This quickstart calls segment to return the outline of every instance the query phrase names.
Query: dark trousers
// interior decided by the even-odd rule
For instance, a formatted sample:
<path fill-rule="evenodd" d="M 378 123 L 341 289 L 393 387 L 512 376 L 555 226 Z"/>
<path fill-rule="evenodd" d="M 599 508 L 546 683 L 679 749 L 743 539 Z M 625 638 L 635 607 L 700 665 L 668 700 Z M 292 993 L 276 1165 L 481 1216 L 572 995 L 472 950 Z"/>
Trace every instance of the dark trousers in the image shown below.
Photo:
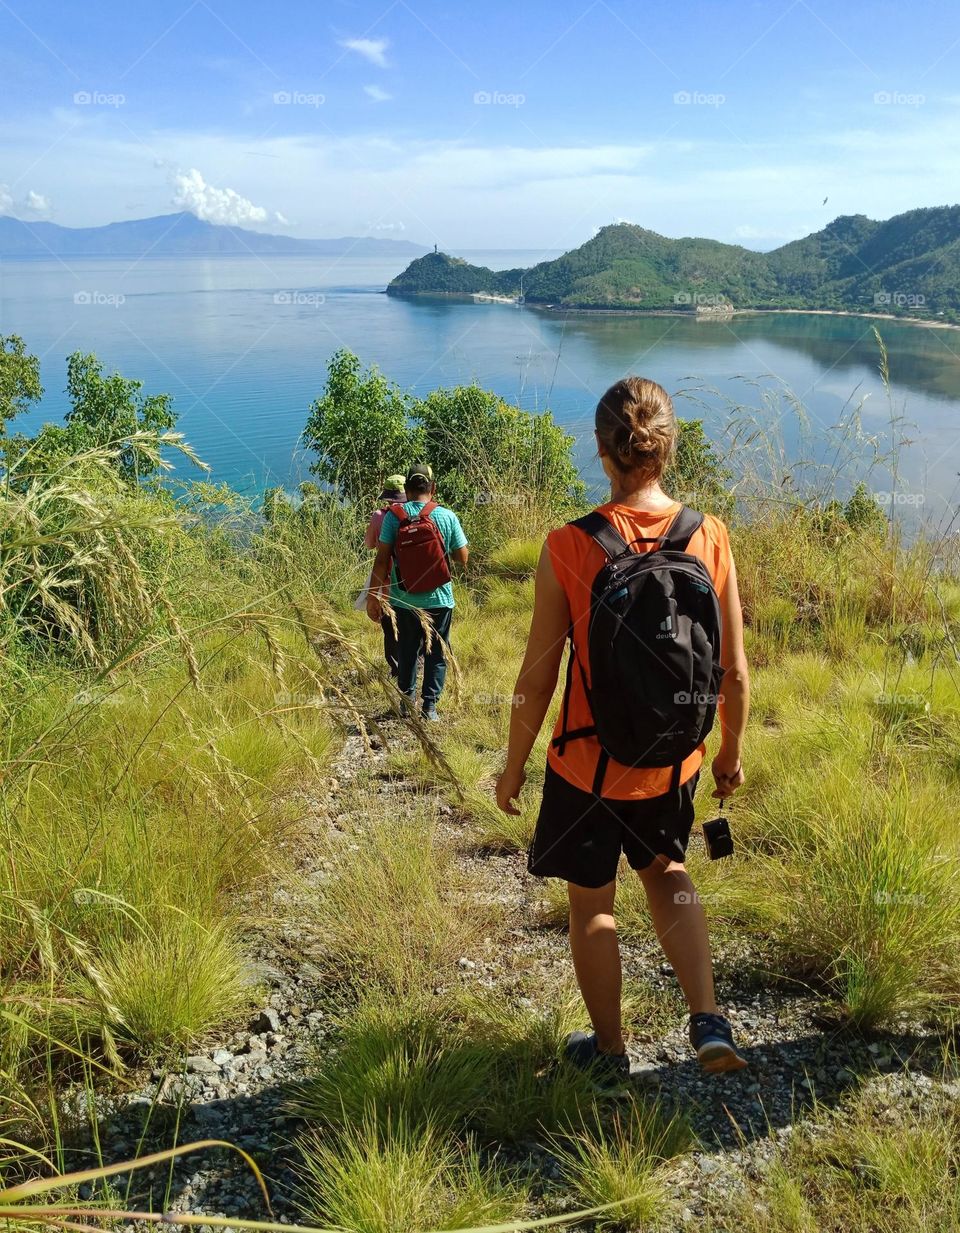
<path fill-rule="evenodd" d="M 383 633 L 384 645 L 384 657 L 392 677 L 397 678 L 399 666 L 398 653 L 398 641 L 391 619 L 385 615 L 380 622 Z"/>
<path fill-rule="evenodd" d="M 399 666 L 397 683 L 400 691 L 412 700 L 416 697 L 418 657 L 423 654 L 424 664 L 421 696 L 424 706 L 436 704 L 442 691 L 446 674 L 445 648 L 448 643 L 453 609 L 448 607 L 414 610 L 397 607 L 395 611 L 398 631 L 398 660 Z M 429 648 L 420 616 L 426 617 L 432 627 Z"/>

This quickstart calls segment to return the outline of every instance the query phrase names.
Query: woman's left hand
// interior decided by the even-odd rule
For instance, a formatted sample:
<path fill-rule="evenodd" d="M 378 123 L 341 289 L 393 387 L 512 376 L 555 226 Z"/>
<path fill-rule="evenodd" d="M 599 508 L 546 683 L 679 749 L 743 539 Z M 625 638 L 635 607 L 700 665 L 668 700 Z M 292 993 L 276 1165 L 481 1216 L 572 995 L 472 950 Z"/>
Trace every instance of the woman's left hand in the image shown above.
<path fill-rule="evenodd" d="M 499 809 L 506 814 L 513 816 L 520 816 L 521 810 L 515 802 L 518 798 L 526 779 L 525 770 L 513 771 L 508 767 L 498 778 L 496 786 L 496 799 Z"/>

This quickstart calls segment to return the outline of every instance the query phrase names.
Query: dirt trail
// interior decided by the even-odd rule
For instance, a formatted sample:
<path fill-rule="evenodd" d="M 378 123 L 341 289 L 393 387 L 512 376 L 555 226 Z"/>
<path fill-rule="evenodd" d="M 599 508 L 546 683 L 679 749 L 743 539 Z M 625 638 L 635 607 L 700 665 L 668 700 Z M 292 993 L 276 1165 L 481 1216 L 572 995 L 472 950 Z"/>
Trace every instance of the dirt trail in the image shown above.
<path fill-rule="evenodd" d="M 289 1145 L 299 1126 L 284 1107 L 291 1086 L 311 1072 L 313 1057 L 329 1037 L 334 994 L 314 961 L 322 940 L 311 933 L 309 901 L 328 874 L 329 837 L 346 823 L 363 824 L 357 803 L 372 791 L 388 799 L 390 813 L 412 821 L 424 810 L 424 792 L 387 771 L 388 751 L 378 742 L 370 754 L 356 733 L 348 735 L 326 781 L 295 794 L 302 821 L 290 842 L 296 874 L 254 905 L 247 942 L 252 971 L 265 994 L 250 1021 L 211 1039 L 184 1060 L 179 1072 L 153 1072 L 132 1092 L 98 1101 L 102 1159 L 112 1162 L 178 1142 L 209 1138 L 225 1139 L 251 1152 L 267 1176 L 276 1217 L 296 1221 L 295 1162 Z M 869 1083 L 883 1109 L 960 1096 L 960 1087 L 939 1082 L 940 1050 L 935 1037 L 904 1030 L 865 1039 L 841 1033 L 817 1018 L 825 1002 L 808 992 L 781 986 L 760 971 L 748 948 L 717 948 L 718 996 L 750 1058 L 750 1069 L 735 1075 L 708 1077 L 699 1072 L 686 1041 L 684 1014 L 673 976 L 655 941 L 624 945 L 625 979 L 657 1012 L 651 1024 L 631 1024 L 632 1085 L 639 1099 L 660 1098 L 689 1112 L 704 1147 L 677 1161 L 671 1179 L 680 1225 L 699 1219 L 708 1205 L 764 1167 L 815 1096 L 826 1106 L 834 1105 L 848 1088 Z M 454 805 L 440 791 L 426 794 L 481 895 L 503 906 L 509 946 L 493 939 L 459 961 L 457 979 L 502 998 L 537 1000 L 537 993 L 570 981 L 565 935 L 542 924 L 543 885 L 527 875 L 523 856 L 477 852 Z M 131 1206 L 263 1219 L 266 1214 L 254 1178 L 237 1155 L 216 1149 L 181 1159 L 173 1169 L 139 1173 L 117 1185 Z M 400 726 L 391 724 L 391 747 L 414 741 Z"/>

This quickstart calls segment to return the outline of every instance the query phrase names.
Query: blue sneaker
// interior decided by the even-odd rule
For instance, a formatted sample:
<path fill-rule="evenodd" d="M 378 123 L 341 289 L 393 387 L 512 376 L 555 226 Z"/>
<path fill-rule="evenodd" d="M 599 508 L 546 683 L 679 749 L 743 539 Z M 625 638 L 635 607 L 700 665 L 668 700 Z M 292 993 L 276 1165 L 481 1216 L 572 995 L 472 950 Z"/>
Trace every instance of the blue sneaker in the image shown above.
<path fill-rule="evenodd" d="M 595 1034 L 576 1031 L 568 1036 L 564 1048 L 564 1056 L 569 1063 L 589 1076 L 599 1088 L 606 1090 L 617 1088 L 625 1084 L 629 1078 L 630 1064 L 627 1054 L 615 1055 L 601 1052 L 598 1048 Z"/>
<path fill-rule="evenodd" d="M 428 722 L 440 722 L 440 716 L 434 703 L 424 703 L 421 713 L 421 720 Z"/>
<path fill-rule="evenodd" d="M 748 1060 L 738 1052 L 734 1043 L 731 1025 L 726 1018 L 719 1014 L 706 1012 L 690 1016 L 688 1029 L 690 1042 L 703 1069 L 710 1074 L 741 1070 L 748 1065 Z"/>

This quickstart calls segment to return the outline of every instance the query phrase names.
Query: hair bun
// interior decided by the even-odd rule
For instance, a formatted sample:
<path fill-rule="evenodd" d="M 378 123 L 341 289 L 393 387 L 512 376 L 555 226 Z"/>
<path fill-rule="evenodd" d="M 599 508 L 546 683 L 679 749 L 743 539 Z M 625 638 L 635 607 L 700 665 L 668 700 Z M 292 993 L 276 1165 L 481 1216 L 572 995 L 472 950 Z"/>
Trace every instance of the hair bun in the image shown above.
<path fill-rule="evenodd" d="M 616 465 L 625 472 L 639 472 L 642 478 L 657 479 L 669 463 L 676 443 L 676 421 L 671 399 L 662 386 L 652 380 L 631 376 L 616 383 L 608 389 L 598 404 L 596 414 L 596 428 L 599 441 Z"/>

